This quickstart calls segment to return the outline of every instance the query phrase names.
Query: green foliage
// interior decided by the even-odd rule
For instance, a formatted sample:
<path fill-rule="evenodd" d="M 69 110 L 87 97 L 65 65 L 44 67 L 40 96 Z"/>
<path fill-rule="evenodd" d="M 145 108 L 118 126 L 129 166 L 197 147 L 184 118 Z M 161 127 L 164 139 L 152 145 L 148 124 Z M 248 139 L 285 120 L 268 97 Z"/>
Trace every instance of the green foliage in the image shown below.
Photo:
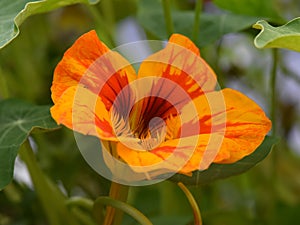
<path fill-rule="evenodd" d="M 20 100 L 10 99 L 6 100 L 0 101 L 0 178 L 0 189 L 3 189 L 11 180 L 13 175 L 14 163 L 17 154 L 20 147 L 26 140 L 30 134 L 36 132 L 53 130 L 58 128 L 57 124 L 55 123 L 50 114 L 49 110 L 49 106 L 37 106 L 23 102 Z"/>
<path fill-rule="evenodd" d="M 36 1 L 28 0 L 17 0 L 13 1 L 9 0 L 2 0 L 0 3 L 0 45 L 0 49 L 2 48 L 15 38 L 19 33 L 19 27 L 24 21 L 28 17 L 35 14 L 47 12 L 67 5 L 79 3 L 94 4 L 98 2 L 98 0 L 66 0 L 62 1 L 52 0 L 40 0 L 42 1 L 34 0 Z"/>
<path fill-rule="evenodd" d="M 197 43 L 198 46 L 202 47 L 212 43 L 220 39 L 223 35 L 240 31 L 250 27 L 256 20 L 257 22 L 257 17 L 254 17 L 242 15 L 238 15 L 226 13 L 214 14 L 202 13 L 200 17 L 199 32 L 199 37 Z M 162 39 L 167 39 L 166 27 L 163 15 L 163 12 L 160 6 L 159 1 L 155 0 L 153 1 L 141 0 L 139 5 L 137 18 L 139 22 L 146 30 L 157 38 Z M 189 37 L 192 35 L 191 29 L 194 19 L 194 11 L 181 11 L 173 10 L 172 15 L 174 26 L 175 32 L 183 34 Z"/>
<path fill-rule="evenodd" d="M 253 0 L 248 0 L 247 2 L 238 0 L 225 0 L 227 1 L 219 0 L 213 0 L 214 3 L 218 6 L 223 9 L 228 10 L 234 13 L 242 15 L 257 16 L 265 18 L 270 19 L 273 21 L 281 21 L 282 19 L 279 13 L 276 2 L 273 0 L 265 0 L 261 1 Z"/>
<path fill-rule="evenodd" d="M 254 43 L 257 48 L 284 48 L 300 52 L 300 18 L 296 18 L 283 25 L 278 27 L 274 27 L 269 24 L 266 21 L 262 20 L 253 25 L 254 28 L 262 30 L 261 31 L 256 37 L 254 40 Z"/>
<path fill-rule="evenodd" d="M 169 179 L 175 182 L 182 182 L 189 185 L 201 185 L 209 183 L 217 180 L 226 178 L 235 175 L 241 174 L 245 172 L 250 169 L 265 158 L 269 153 L 274 145 L 278 140 L 275 138 L 267 136 L 261 145 L 251 154 L 236 162 L 232 164 L 212 164 L 207 170 L 194 172 L 192 176 L 190 177 L 183 175 L 177 174 Z"/>

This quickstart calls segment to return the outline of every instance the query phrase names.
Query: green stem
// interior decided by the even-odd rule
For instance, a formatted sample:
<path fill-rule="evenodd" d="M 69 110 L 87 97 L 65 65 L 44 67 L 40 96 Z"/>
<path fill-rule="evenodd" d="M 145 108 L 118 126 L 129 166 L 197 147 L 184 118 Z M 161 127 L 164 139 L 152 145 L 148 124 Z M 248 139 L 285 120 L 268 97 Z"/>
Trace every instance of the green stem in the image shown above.
<path fill-rule="evenodd" d="M 199 30 L 200 16 L 202 9 L 202 0 L 198 0 L 196 1 L 195 12 L 194 23 L 192 36 L 192 40 L 195 42 L 197 42 L 198 38 Z"/>
<path fill-rule="evenodd" d="M 115 14 L 113 4 L 112 5 L 113 0 L 102 0 L 101 2 L 94 7 L 89 7 L 93 10 L 91 10 L 92 14 L 97 22 L 97 23 L 99 27 L 98 32 L 100 33 L 101 37 L 107 37 L 106 40 L 105 40 L 109 47 L 111 48 L 115 47 L 115 42 L 114 38 L 115 34 Z M 97 9 L 95 10 L 92 9 Z"/>
<path fill-rule="evenodd" d="M 272 48 L 272 56 L 273 62 L 270 79 L 271 95 L 271 112 L 272 130 L 272 136 L 275 136 L 277 133 L 277 125 L 276 120 L 277 110 L 276 112 L 277 105 L 276 86 L 277 76 L 278 58 L 278 50 L 274 48 L 273 50 Z"/>
<path fill-rule="evenodd" d="M 106 23 L 105 22 L 104 18 L 103 18 L 98 9 L 96 6 L 88 6 L 89 10 L 91 14 L 94 19 L 97 29 L 97 31 L 101 37 L 101 40 L 105 42 L 108 46 L 108 47 L 112 48 L 116 45 L 115 44 L 113 37 L 113 34 L 112 27 Z"/>
<path fill-rule="evenodd" d="M 77 219 L 79 221 L 83 224 L 86 225 L 96 225 L 94 221 L 92 220 L 91 216 L 86 215 L 86 213 L 81 210 L 83 209 L 87 212 L 92 212 L 93 210 L 93 202 L 92 200 L 80 197 L 73 197 L 67 200 L 66 199 L 66 204 L 72 213 Z"/>
<path fill-rule="evenodd" d="M 164 15 L 166 26 L 167 31 L 167 35 L 170 36 L 174 33 L 174 29 L 171 13 L 170 5 L 170 1 L 168 0 L 162 0 Z"/>
<path fill-rule="evenodd" d="M 191 193 L 188 189 L 183 183 L 179 182 L 178 185 L 182 190 L 185 194 L 192 208 L 194 217 L 194 225 L 202 225 L 202 220 L 200 210 L 197 204 L 197 203 Z"/>
<path fill-rule="evenodd" d="M 77 221 L 71 216 L 64 203 L 65 199 L 61 192 L 57 188 L 51 181 L 47 178 L 39 167 L 35 159 L 35 156 L 32 149 L 28 139 L 24 142 L 23 147 L 19 152 L 21 158 L 25 162 L 29 172 L 37 194 L 40 201 L 50 224 L 53 225 L 67 224 L 78 225 Z"/>
<path fill-rule="evenodd" d="M 133 207 L 128 204 L 121 201 L 116 200 L 109 197 L 98 197 L 95 202 L 95 206 L 96 208 L 100 206 L 98 205 L 108 205 L 123 211 L 124 212 L 131 216 L 142 225 L 153 225 L 146 216 L 145 216 L 139 211 Z"/>
<path fill-rule="evenodd" d="M 115 13 L 112 2 L 114 1 L 112 0 L 102 0 L 100 4 L 98 5 L 103 6 L 103 15 L 105 19 L 105 22 L 110 25 L 109 26 L 113 28 L 115 24 Z"/>
<path fill-rule="evenodd" d="M 66 199 L 66 204 L 68 207 L 72 207 L 74 206 L 86 209 L 88 211 L 92 211 L 93 207 L 93 202 L 92 200 L 80 197 L 73 197 L 71 198 L 67 200 Z"/>
<path fill-rule="evenodd" d="M 273 50 L 272 48 L 272 59 L 273 63 L 270 76 L 271 97 L 271 113 L 272 129 L 271 134 L 274 138 L 277 134 L 277 118 L 276 120 L 277 114 L 277 98 L 276 94 L 277 78 L 278 58 L 278 49 L 274 48 Z M 278 178 L 277 171 L 278 167 L 278 163 L 279 157 L 277 149 L 276 150 L 277 145 L 274 145 L 272 151 L 272 170 L 271 179 L 270 184 L 271 182 L 273 189 L 274 195 L 276 191 L 275 187 L 277 186 Z"/>

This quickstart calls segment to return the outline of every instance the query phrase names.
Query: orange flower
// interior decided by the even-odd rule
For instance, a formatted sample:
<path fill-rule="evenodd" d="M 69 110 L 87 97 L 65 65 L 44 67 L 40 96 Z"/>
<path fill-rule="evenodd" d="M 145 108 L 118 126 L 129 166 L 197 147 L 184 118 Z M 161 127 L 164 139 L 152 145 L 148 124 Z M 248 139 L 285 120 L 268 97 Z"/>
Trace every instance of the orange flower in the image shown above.
<path fill-rule="evenodd" d="M 206 169 L 211 163 L 233 163 L 250 154 L 258 147 L 271 127 L 271 123 L 259 106 L 249 98 L 237 91 L 231 89 L 215 90 L 217 82 L 214 72 L 200 56 L 198 48 L 186 37 L 179 34 L 173 34 L 165 48 L 145 59 L 141 64 L 137 75 L 131 64 L 118 53 L 110 50 L 98 38 L 95 31 L 90 31 L 79 38 L 70 49 L 66 51 L 63 58 L 55 69 L 53 83 L 51 88 L 54 105 L 51 109 L 52 116 L 59 124 L 63 124 L 69 128 L 81 133 L 97 136 L 104 141 L 110 141 L 116 151 L 115 156 L 137 170 L 165 162 L 164 166 L 169 170 L 189 175 L 194 170 Z"/>

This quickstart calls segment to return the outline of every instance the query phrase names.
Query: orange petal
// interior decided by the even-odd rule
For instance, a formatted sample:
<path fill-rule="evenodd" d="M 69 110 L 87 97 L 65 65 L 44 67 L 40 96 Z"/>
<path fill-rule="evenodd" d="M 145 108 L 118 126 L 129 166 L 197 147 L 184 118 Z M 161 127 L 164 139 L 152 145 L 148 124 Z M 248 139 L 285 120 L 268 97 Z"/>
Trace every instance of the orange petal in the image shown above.
<path fill-rule="evenodd" d="M 171 140 L 164 142 L 158 147 L 150 151 L 141 151 L 135 150 L 125 145 L 121 142 L 118 143 L 117 148 L 118 153 L 121 158 L 127 163 L 132 166 L 132 169 L 138 172 L 149 172 L 157 171 L 158 175 L 169 172 L 176 172 L 182 169 L 189 159 L 193 154 L 196 145 L 198 141 L 198 137 L 189 137 L 187 138 L 177 139 Z"/>
<path fill-rule="evenodd" d="M 217 131 L 220 135 L 220 133 L 225 126 L 226 120 L 226 114 L 224 113 L 226 110 L 226 106 L 224 101 L 224 97 L 221 92 L 213 91 L 201 95 L 184 105 L 181 110 L 179 115 L 171 120 L 167 120 L 168 124 L 168 127 L 177 127 L 172 138 L 179 138 L 193 136 L 201 134 L 209 134 Z"/>
<path fill-rule="evenodd" d="M 235 162 L 250 154 L 261 144 L 271 127 L 271 122 L 266 116 L 264 112 L 256 103 L 246 96 L 239 92 L 231 89 L 225 89 L 221 91 L 208 93 L 194 100 L 193 103 L 197 106 L 197 110 L 199 114 L 200 126 L 200 136 L 206 134 L 210 134 L 212 138 L 217 138 L 216 134 L 224 137 L 222 141 L 221 137 L 210 146 L 211 151 L 217 153 L 214 162 L 223 163 L 230 163 Z M 193 130 L 193 126 L 189 125 L 190 129 Z M 214 145 L 216 149 L 213 151 Z"/>
<path fill-rule="evenodd" d="M 200 56 L 200 52 L 196 45 L 188 38 L 180 34 L 174 34 L 170 37 L 169 42 L 172 43 L 173 43 L 181 46 L 188 49 L 194 53 L 195 54 L 199 56 Z"/>
<path fill-rule="evenodd" d="M 258 146 L 260 145 L 271 128 L 271 122 L 266 116 L 263 110 L 252 100 L 241 93 L 237 91 L 230 89 L 224 89 L 222 91 L 226 104 L 226 126 L 225 137 L 221 148 L 217 156 L 214 161 L 220 163 L 232 163 L 237 161 L 250 154 L 257 149 Z"/>
<path fill-rule="evenodd" d="M 252 153 L 261 144 L 271 127 L 271 123 L 261 108 L 253 101 L 241 93 L 231 89 L 225 89 L 218 92 L 212 92 L 195 99 L 193 103 L 197 106 L 197 110 L 199 114 L 200 124 L 200 131 L 199 140 L 195 152 L 185 166 L 180 171 L 180 173 L 188 173 L 197 170 L 207 169 L 212 162 L 217 163 L 233 163 Z M 192 124 L 188 124 L 188 128 L 193 130 Z M 184 124 L 180 129 L 184 129 Z"/>
<path fill-rule="evenodd" d="M 140 151 L 129 148 L 121 142 L 119 142 L 117 146 L 117 150 L 120 157 L 127 163 L 132 166 L 148 166 L 153 165 L 159 163 L 163 161 L 163 159 L 155 154 L 151 153 L 151 151 Z"/>
<path fill-rule="evenodd" d="M 102 139 L 111 140 L 115 140 L 115 136 L 111 124 L 110 115 L 101 99 L 96 95 L 90 91 L 83 87 L 80 86 L 76 87 L 74 86 L 67 89 L 51 109 L 51 114 L 54 119 L 59 124 L 63 124 L 69 128 L 81 133 L 86 134 L 93 135 L 98 137 Z"/>
<path fill-rule="evenodd" d="M 79 38 L 65 53 L 63 58 L 57 66 L 54 72 L 53 84 L 51 88 L 52 94 L 52 98 L 54 103 L 58 102 L 60 97 L 69 87 L 76 86 L 80 83 L 81 84 L 93 92 L 101 97 L 108 111 L 116 96 L 123 87 L 136 78 L 135 72 L 130 63 L 117 53 L 109 50 L 106 45 L 99 40 L 95 31 L 90 31 Z"/>
<path fill-rule="evenodd" d="M 203 134 L 198 137 L 199 138 L 198 141 L 197 146 L 192 155 L 188 161 L 184 166 L 179 172 L 180 173 L 185 174 L 189 174 L 194 171 L 198 170 L 207 169 L 205 168 L 201 168 L 201 166 L 204 156 L 205 151 L 207 151 L 207 147 L 209 142 L 211 138 L 211 135 L 209 134 Z M 209 158 L 208 157 L 207 162 L 203 163 L 205 164 L 205 167 L 207 167 L 212 163 L 213 159 L 214 158 Z"/>
<path fill-rule="evenodd" d="M 138 78 L 152 76 L 161 77 L 172 80 L 185 90 L 189 94 L 191 98 L 195 98 L 202 94 L 205 92 L 214 90 L 216 83 L 216 77 L 213 71 L 204 60 L 200 57 L 198 48 L 185 36 L 178 34 L 171 35 L 171 37 L 166 47 L 162 50 L 150 56 L 143 61 L 140 67 L 138 74 Z"/>

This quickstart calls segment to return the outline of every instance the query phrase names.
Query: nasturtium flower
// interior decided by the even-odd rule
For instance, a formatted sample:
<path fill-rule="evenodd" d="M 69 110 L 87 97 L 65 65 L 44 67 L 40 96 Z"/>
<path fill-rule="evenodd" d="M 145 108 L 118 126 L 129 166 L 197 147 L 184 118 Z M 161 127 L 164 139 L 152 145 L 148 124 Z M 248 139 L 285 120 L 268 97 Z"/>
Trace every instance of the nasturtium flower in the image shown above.
<path fill-rule="evenodd" d="M 62 124 L 79 133 L 96 136 L 105 143 L 114 146 L 114 157 L 134 168 L 151 166 L 168 160 L 171 155 L 175 155 L 169 163 L 169 169 L 181 173 L 189 175 L 192 171 L 205 169 L 212 163 L 233 163 L 252 153 L 261 144 L 271 127 L 271 123 L 261 108 L 253 101 L 238 91 L 227 88 L 222 90 L 216 90 L 217 82 L 215 73 L 200 55 L 199 49 L 185 36 L 178 34 L 172 34 L 165 48 L 151 55 L 141 62 L 137 73 L 131 64 L 117 52 L 109 49 L 104 43 L 99 40 L 95 31 L 90 31 L 79 38 L 66 52 L 54 71 L 53 83 L 51 88 L 54 105 L 51 109 L 52 116 L 58 124 Z"/>

